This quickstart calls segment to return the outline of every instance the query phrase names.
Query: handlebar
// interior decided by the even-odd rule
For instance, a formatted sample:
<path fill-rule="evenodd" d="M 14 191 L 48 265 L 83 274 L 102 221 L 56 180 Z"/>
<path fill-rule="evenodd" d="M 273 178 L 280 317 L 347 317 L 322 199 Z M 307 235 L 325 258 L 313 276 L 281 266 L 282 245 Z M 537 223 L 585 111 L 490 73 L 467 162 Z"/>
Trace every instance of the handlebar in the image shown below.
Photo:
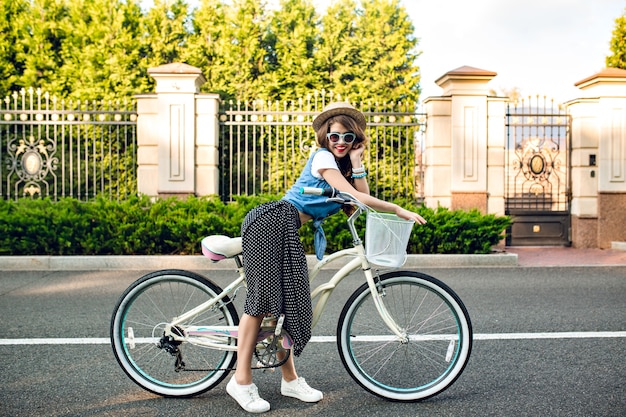
<path fill-rule="evenodd" d="M 337 189 L 331 188 L 327 188 L 307 187 L 301 187 L 300 190 L 300 194 L 306 194 L 322 196 L 331 197 L 335 197 L 336 193 L 338 193 Z"/>
<path fill-rule="evenodd" d="M 350 205 L 355 206 L 363 210 L 371 211 L 371 209 L 366 205 L 362 203 L 355 197 L 349 193 L 340 191 L 332 187 L 330 188 L 304 187 L 300 187 L 300 194 L 306 194 L 322 196 L 328 197 L 327 201 L 330 201 L 345 205 Z"/>

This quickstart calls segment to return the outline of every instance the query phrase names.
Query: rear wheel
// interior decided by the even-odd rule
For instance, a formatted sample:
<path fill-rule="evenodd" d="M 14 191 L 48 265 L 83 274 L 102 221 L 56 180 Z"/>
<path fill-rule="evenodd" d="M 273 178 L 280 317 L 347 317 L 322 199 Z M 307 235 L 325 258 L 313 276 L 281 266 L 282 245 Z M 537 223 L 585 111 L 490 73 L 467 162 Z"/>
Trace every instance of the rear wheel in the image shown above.
<path fill-rule="evenodd" d="M 382 275 L 379 284 L 379 295 L 394 321 L 405 332 L 402 339 L 391 332 L 380 316 L 374 304 L 369 287 L 365 284 L 356 290 L 347 302 L 340 316 L 337 330 L 340 358 L 351 377 L 366 390 L 381 397 L 396 401 L 416 401 L 436 395 L 450 386 L 460 375 L 468 362 L 472 345 L 472 328 L 468 313 L 460 298 L 446 285 L 433 277 L 417 272 L 398 271 Z"/>
<path fill-rule="evenodd" d="M 172 319 L 216 296 L 223 290 L 207 279 L 192 272 L 180 270 L 164 270 L 147 274 L 132 284 L 119 299 L 112 316 L 110 332 L 113 351 L 118 362 L 127 375 L 135 382 L 147 390 L 164 396 L 185 397 L 196 395 L 213 388 L 226 377 L 236 358 L 235 352 L 212 349 L 164 338 L 164 328 Z M 195 316 L 181 325 L 236 326 L 239 321 L 235 308 L 227 297 L 214 307 Z M 236 341 L 232 338 L 229 343 L 236 346 Z"/>

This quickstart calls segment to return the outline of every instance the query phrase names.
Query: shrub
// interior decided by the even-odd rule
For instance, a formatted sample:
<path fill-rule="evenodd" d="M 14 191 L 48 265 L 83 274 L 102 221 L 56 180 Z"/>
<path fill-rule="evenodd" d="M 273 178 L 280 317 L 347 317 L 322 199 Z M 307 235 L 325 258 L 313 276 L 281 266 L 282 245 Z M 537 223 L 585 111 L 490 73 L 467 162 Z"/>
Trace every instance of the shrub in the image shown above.
<path fill-rule="evenodd" d="M 200 240 L 206 235 L 221 234 L 233 237 L 240 235 L 240 226 L 247 212 L 262 203 L 280 197 L 269 195 L 237 197 L 234 202 L 226 204 L 216 197 L 190 197 L 184 200 L 172 198 L 152 200 L 145 196 L 133 197 L 118 203 L 102 198 L 87 203 L 68 197 L 55 202 L 48 199 L 8 201 L 0 199 L 0 255 L 121 255 L 200 254 Z M 481 214 L 477 211 L 453 211 L 443 208 L 432 209 L 403 201 L 398 201 L 402 206 L 420 213 L 429 223 L 414 227 L 408 247 L 408 253 L 468 254 L 487 253 L 504 237 L 503 233 L 510 224 L 508 217 Z M 352 238 L 347 227 L 345 214 L 340 213 L 325 220 L 323 225 L 328 241 L 327 253 L 351 246 Z M 312 224 L 308 223 L 301 230 L 301 237 L 307 253 L 314 253 Z M 357 227 L 362 229 L 365 223 L 364 217 L 357 220 Z"/>

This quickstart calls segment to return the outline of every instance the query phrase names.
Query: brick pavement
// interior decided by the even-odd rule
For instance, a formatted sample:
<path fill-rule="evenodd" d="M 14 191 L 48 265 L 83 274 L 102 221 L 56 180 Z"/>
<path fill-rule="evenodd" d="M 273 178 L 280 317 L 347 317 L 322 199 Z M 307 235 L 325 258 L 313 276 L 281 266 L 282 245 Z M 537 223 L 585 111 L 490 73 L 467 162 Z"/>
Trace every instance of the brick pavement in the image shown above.
<path fill-rule="evenodd" d="M 518 266 L 579 266 L 593 265 L 597 266 L 604 265 L 626 265 L 626 251 L 618 249 L 586 249 L 567 247 L 506 247 L 504 252 L 518 254 Z"/>

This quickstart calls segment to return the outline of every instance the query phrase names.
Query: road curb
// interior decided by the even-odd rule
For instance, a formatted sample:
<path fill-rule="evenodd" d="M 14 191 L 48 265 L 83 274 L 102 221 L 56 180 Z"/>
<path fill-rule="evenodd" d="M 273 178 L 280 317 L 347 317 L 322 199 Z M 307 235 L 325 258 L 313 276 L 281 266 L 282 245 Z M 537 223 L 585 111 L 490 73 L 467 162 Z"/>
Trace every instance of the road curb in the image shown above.
<path fill-rule="evenodd" d="M 45 271 L 118 270 L 147 270 L 170 269 L 208 270 L 223 270 L 236 269 L 234 261 L 228 259 L 215 264 L 202 255 L 179 256 L 164 256 L 0 256 L 0 271 Z M 446 267 L 475 267 L 498 266 L 518 266 L 518 254 L 504 253 L 496 254 L 474 255 L 409 255 L 403 268 Z M 309 255 L 307 259 L 309 265 L 314 265 L 316 261 L 315 256 Z M 332 263 L 328 266 L 332 268 Z"/>

